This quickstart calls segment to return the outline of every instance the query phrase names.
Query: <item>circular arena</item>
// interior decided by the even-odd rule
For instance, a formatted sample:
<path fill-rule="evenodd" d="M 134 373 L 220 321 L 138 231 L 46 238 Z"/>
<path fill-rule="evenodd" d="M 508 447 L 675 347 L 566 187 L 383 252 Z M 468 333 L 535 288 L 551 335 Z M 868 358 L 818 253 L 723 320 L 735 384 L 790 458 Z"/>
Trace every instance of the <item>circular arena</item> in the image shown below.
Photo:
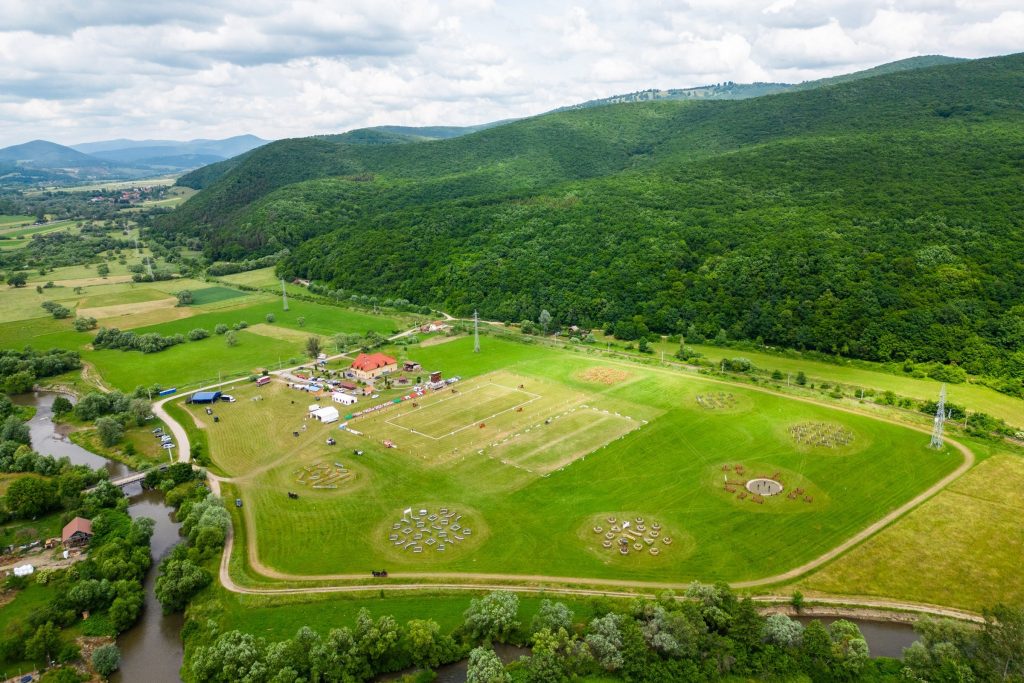
<path fill-rule="evenodd" d="M 776 480 L 768 478 L 757 478 L 746 481 L 745 488 L 753 494 L 763 496 L 773 496 L 782 493 L 784 489 L 782 483 Z"/>

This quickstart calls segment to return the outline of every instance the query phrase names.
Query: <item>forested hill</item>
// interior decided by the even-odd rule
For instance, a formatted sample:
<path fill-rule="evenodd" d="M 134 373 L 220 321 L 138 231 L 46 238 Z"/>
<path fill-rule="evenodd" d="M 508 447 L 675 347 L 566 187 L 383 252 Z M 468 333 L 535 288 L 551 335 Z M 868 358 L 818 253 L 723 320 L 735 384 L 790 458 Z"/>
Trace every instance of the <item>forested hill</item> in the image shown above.
<path fill-rule="evenodd" d="M 210 257 L 234 259 L 292 248 L 282 273 L 307 277 L 347 291 L 395 297 L 500 319 L 535 318 L 542 307 L 563 323 L 610 324 L 624 337 L 651 330 L 709 336 L 719 334 L 880 359 L 911 357 L 961 363 L 973 372 L 1024 377 L 1024 54 L 893 73 L 814 89 L 739 101 L 636 103 L 564 112 L 528 119 L 450 140 L 398 145 L 357 145 L 330 139 L 287 140 L 257 149 L 166 219 L 161 227 L 204 236 Z"/>

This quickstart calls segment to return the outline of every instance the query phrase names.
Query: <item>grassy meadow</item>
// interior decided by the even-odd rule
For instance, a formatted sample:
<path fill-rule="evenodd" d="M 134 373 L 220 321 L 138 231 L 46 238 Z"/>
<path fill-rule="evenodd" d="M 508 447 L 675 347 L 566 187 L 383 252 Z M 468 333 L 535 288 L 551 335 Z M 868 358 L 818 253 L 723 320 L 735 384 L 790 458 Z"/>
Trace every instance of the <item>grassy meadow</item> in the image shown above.
<path fill-rule="evenodd" d="M 802 370 L 810 383 L 831 382 L 883 391 L 892 391 L 898 395 L 919 400 L 936 400 L 942 383 L 933 379 L 894 374 L 880 369 L 872 369 L 869 361 L 848 361 L 842 365 L 803 357 L 795 350 L 776 353 L 736 349 L 703 344 L 686 344 L 715 364 L 723 359 L 743 357 L 751 361 L 756 369 L 770 371 L 777 370 L 794 375 Z M 1024 400 L 1000 393 L 983 385 L 964 383 L 960 384 L 947 384 L 947 400 L 976 412 L 984 412 L 1007 421 L 1011 425 L 1024 426 Z M 663 353 L 667 359 L 673 359 L 680 345 L 663 341 L 650 344 L 657 358 Z M 616 352 L 622 352 L 623 343 L 609 336 L 595 333 L 599 345 L 610 343 Z"/>
<path fill-rule="evenodd" d="M 482 354 L 471 353 L 471 340 L 465 339 L 409 352 L 426 367 L 469 378 L 500 370 L 535 386 L 582 395 L 581 404 L 626 415 L 626 406 L 640 410 L 648 424 L 622 435 L 610 430 L 592 452 L 550 472 L 531 471 L 506 458 L 492 458 L 477 440 L 462 447 L 458 458 L 441 439 L 433 453 L 423 445 L 407 452 L 408 431 L 392 426 L 397 450 L 381 447 L 382 422 L 357 418 L 348 425 L 364 436 L 304 420 L 308 395 L 277 384 L 255 402 L 256 387 L 232 390 L 239 402 L 215 408 L 222 421 L 214 425 L 199 407 L 192 408 L 206 432 L 212 457 L 228 475 L 238 476 L 250 540 L 254 538 L 261 563 L 291 575 L 363 573 L 378 565 L 393 571 L 436 570 L 684 581 L 694 578 L 741 580 L 773 575 L 816 557 L 902 503 L 960 464 L 959 453 L 928 450 L 926 435 L 872 419 L 736 387 L 726 388 L 675 372 L 625 365 L 620 373 L 610 373 L 606 363 L 574 354 L 488 339 Z M 446 553 L 404 554 L 388 538 L 404 507 L 456 509 L 473 529 L 473 540 Z M 672 540 L 656 558 L 643 551 L 625 556 L 602 548 L 592 527 L 611 517 L 657 521 Z M 743 465 L 749 473 L 778 474 L 790 487 L 802 489 L 813 501 L 776 496 L 758 504 L 725 491 L 722 466 Z M 840 448 L 798 446 L 787 431 L 791 425 L 808 421 L 837 423 L 854 433 L 853 444 Z M 332 491 L 302 488 L 297 475 L 303 467 L 323 462 L 344 464 L 354 475 Z M 734 395 L 733 405 L 718 411 L 700 407 L 696 396 L 725 390 Z M 529 416 L 531 420 L 562 412 L 567 402 L 557 402 Z M 479 419 L 494 414 L 481 401 Z M 302 490 L 298 501 L 286 497 L 291 490 Z M 335 436 L 338 446 L 326 446 L 326 436 Z"/>
<path fill-rule="evenodd" d="M 1024 601 L 1024 579 L 1019 571 L 1020 559 L 1024 550 L 1024 505 L 1018 493 L 1024 485 L 1024 457 L 995 449 L 995 453 L 946 489 L 894 524 L 798 584 L 803 591 L 905 599 L 926 603 L 952 606 L 975 611 L 1000 603 L 1019 604 Z"/>

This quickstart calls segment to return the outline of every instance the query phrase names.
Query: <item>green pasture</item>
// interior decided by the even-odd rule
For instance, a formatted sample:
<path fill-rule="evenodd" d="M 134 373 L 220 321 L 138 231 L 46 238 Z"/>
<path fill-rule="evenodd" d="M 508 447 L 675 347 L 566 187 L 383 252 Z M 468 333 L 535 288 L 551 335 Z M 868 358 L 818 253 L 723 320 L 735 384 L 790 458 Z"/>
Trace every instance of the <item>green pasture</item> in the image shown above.
<path fill-rule="evenodd" d="M 35 217 L 26 215 L 0 215 L 0 231 L 15 227 L 19 227 L 23 225 L 31 223 L 35 221 Z"/>
<path fill-rule="evenodd" d="M 415 358 L 425 366 L 468 378 L 497 370 L 583 394 L 586 405 L 623 413 L 623 406 L 640 406 L 648 423 L 624 435 L 608 434 L 606 444 L 546 476 L 470 449 L 439 464 L 420 453 L 406 453 L 397 434 L 398 449 L 385 449 L 376 438 L 339 431 L 336 426 L 304 421 L 308 395 L 278 385 L 254 402 L 255 387 L 232 391 L 240 402 L 215 408 L 222 418 L 216 425 L 193 407 L 206 429 L 213 458 L 227 473 L 239 477 L 249 534 L 263 564 L 289 574 L 362 573 L 377 565 L 398 571 L 439 570 L 685 581 L 694 578 L 740 580 L 780 573 L 824 553 L 956 467 L 962 459 L 949 449 L 937 453 L 927 448 L 927 435 L 864 417 L 737 387 L 724 387 L 679 373 L 623 364 L 626 377 L 611 385 L 587 380 L 587 370 L 603 363 L 574 354 L 488 339 L 481 354 L 472 354 L 472 340 L 417 349 Z M 405 507 L 448 507 L 461 512 L 475 531 L 471 542 L 443 554 L 404 555 L 387 539 Z M 657 558 L 642 552 L 623 557 L 600 547 L 594 521 L 609 517 L 658 521 L 672 541 Z M 812 502 L 779 496 L 758 504 L 725 492 L 722 466 L 741 464 L 752 474 L 775 474 L 813 495 Z M 847 449 L 797 448 L 787 427 L 802 420 L 840 423 L 855 434 L 855 443 Z M 300 486 L 295 473 L 306 464 L 339 461 L 355 475 L 336 490 L 303 489 L 298 501 L 285 495 Z M 735 408 L 712 412 L 697 405 L 696 395 L 710 390 L 734 393 Z M 323 443 L 330 434 L 339 442 L 334 448 Z M 359 418 L 348 425 L 362 432 Z"/>
<path fill-rule="evenodd" d="M 247 296 L 247 293 L 233 288 L 217 286 L 211 287 L 204 287 L 200 289 L 191 290 L 192 296 L 192 305 L 199 306 L 216 303 L 241 297 Z"/>
<path fill-rule="evenodd" d="M 266 287 L 279 285 L 279 278 L 276 277 L 273 266 L 270 267 L 238 273 L 220 277 L 221 280 L 229 283 L 255 287 Z"/>
<path fill-rule="evenodd" d="M 797 352 L 770 353 L 698 344 L 687 344 L 712 362 L 717 363 L 724 358 L 748 358 L 757 369 L 769 371 L 777 370 L 794 375 L 802 370 L 810 383 L 830 382 L 883 391 L 892 391 L 898 395 L 921 400 L 936 400 L 942 383 L 928 378 L 918 378 L 870 369 L 871 362 L 859 361 L 836 364 L 800 357 Z M 947 384 L 947 399 L 972 411 L 983 412 L 1005 420 L 1010 424 L 1024 426 L 1024 401 L 981 385 L 965 383 L 961 384 Z M 657 342 L 650 344 L 657 359 L 663 351 L 667 360 L 673 360 L 679 344 Z M 607 342 L 623 344 L 609 337 L 595 333 L 601 345 Z"/>
<path fill-rule="evenodd" d="M 262 302 L 225 311 L 202 313 L 182 319 L 136 329 L 138 333 L 157 332 L 166 335 L 178 333 L 186 334 L 192 329 L 203 327 L 212 331 L 217 324 L 222 323 L 229 325 L 244 321 L 251 325 L 265 322 L 267 314 L 273 314 L 275 320 L 273 324 L 314 334 L 331 335 L 338 333 L 361 334 L 372 331 L 387 335 L 391 334 L 397 324 L 394 320 L 341 308 L 303 301 L 289 301 L 289 311 L 284 311 L 280 300 L 270 299 Z M 299 318 L 304 318 L 303 324 L 299 325 Z"/>
<path fill-rule="evenodd" d="M 164 387 L 194 388 L 242 374 L 248 374 L 259 368 L 301 357 L 299 345 L 238 331 L 236 335 L 237 345 L 233 347 L 227 345 L 225 337 L 217 335 L 195 342 L 186 342 L 157 353 L 145 354 L 136 351 L 102 350 L 83 352 L 83 358 L 96 366 L 105 381 L 115 388 L 130 390 L 139 385 L 159 384 Z"/>

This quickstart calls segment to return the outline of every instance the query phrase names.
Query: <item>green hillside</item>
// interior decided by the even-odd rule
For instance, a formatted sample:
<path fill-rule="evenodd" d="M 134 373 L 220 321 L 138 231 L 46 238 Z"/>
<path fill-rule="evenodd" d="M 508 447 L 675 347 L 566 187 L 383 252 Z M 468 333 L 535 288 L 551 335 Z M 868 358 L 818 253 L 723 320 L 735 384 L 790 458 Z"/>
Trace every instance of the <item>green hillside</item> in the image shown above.
<path fill-rule="evenodd" d="M 360 293 L 402 298 L 499 319 L 535 318 L 544 307 L 560 322 L 607 325 L 625 339 L 649 330 L 710 337 L 718 334 L 877 359 L 908 358 L 960 363 L 973 373 L 1007 376 L 1006 390 L 1019 391 L 1024 369 L 1024 80 L 1024 54 L 888 73 L 814 89 L 737 101 L 636 103 L 553 113 L 448 140 L 411 144 L 359 145 L 333 139 L 290 140 L 260 147 L 165 220 L 161 227 L 204 237 L 208 256 L 230 260 L 292 248 L 281 271 Z"/>

